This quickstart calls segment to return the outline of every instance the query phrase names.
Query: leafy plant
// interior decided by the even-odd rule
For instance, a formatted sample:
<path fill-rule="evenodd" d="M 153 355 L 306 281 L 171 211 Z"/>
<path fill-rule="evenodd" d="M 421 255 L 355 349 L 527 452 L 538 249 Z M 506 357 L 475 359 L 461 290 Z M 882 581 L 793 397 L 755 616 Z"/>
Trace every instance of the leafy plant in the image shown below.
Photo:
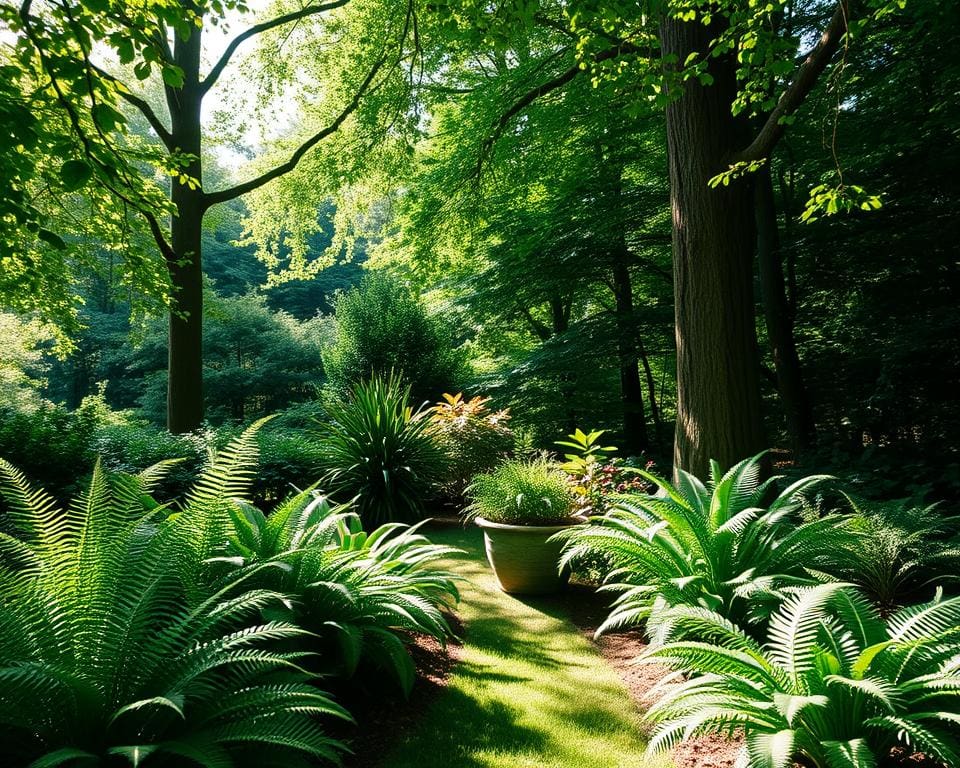
<path fill-rule="evenodd" d="M 453 547 L 433 545 L 414 528 L 392 522 L 367 535 L 362 529 L 359 517 L 347 506 L 332 506 L 327 498 L 309 489 L 292 496 L 267 516 L 253 505 L 238 503 L 231 511 L 233 523 L 225 560 L 244 569 L 263 563 L 282 562 L 285 567 L 265 570 L 260 575 L 261 585 L 295 597 L 283 608 L 272 608 L 272 615 L 310 630 L 309 646 L 320 649 L 319 672 L 344 678 L 352 676 L 363 662 L 387 673 L 408 696 L 414 681 L 416 670 L 404 643 L 410 634 L 427 634 L 443 644 L 453 634 L 442 610 L 452 606 L 459 598 L 454 575 L 436 566 L 439 559 L 461 552 Z"/>
<path fill-rule="evenodd" d="M 526 460 L 508 460 L 491 472 L 477 475 L 466 491 L 470 502 L 465 511 L 468 518 L 483 518 L 492 522 L 519 525 L 550 525 L 568 522 L 573 514 L 573 500 L 564 475 L 553 463 L 544 458 Z"/>
<path fill-rule="evenodd" d="M 860 535 L 836 554 L 833 575 L 858 586 L 886 614 L 911 598 L 926 593 L 927 598 L 934 587 L 955 584 L 960 580 L 960 542 L 957 537 L 957 520 L 942 514 L 935 504 L 922 508 L 904 500 L 864 502 L 847 496 L 857 516 L 856 524 Z"/>
<path fill-rule="evenodd" d="M 609 512 L 559 535 L 566 541 L 562 561 L 566 564 L 591 556 L 602 556 L 611 566 L 604 589 L 620 593 L 613 610 L 598 632 L 645 622 L 652 638 L 663 641 L 673 628 L 663 620 L 663 609 L 677 604 L 711 609 L 742 625 L 761 624 L 787 588 L 815 582 L 805 568 L 821 561 L 824 554 L 845 545 L 852 535 L 843 517 L 831 516 L 803 523 L 797 514 L 801 494 L 827 478 L 816 475 L 796 481 L 762 506 L 778 477 L 760 482 L 762 454 L 740 462 L 724 474 L 713 461 L 711 481 L 706 485 L 690 474 L 680 470 L 678 486 L 640 469 L 636 473 L 658 486 L 662 495 L 628 494 L 621 497 Z"/>
<path fill-rule="evenodd" d="M 466 401 L 461 392 L 455 395 L 443 394 L 443 401 L 431 408 L 431 417 L 439 440 L 447 455 L 447 468 L 440 488 L 447 497 L 456 500 L 462 498 L 471 479 L 479 473 L 493 469 L 514 447 L 513 433 L 508 425 L 509 414 L 506 410 L 491 411 L 488 406 L 490 398 L 474 397 Z"/>
<path fill-rule="evenodd" d="M 394 374 L 385 377 L 376 376 L 355 386 L 349 401 L 329 406 L 331 422 L 320 427 L 320 466 L 325 472 L 323 482 L 331 494 L 343 500 L 355 497 L 357 510 L 365 524 L 377 524 L 389 521 L 416 521 L 424 516 L 426 499 L 434 482 L 440 477 L 444 466 L 444 455 L 425 410 L 414 411 L 410 405 L 410 388 L 403 386 Z"/>
<path fill-rule="evenodd" d="M 958 697 L 960 693 L 960 598 L 942 599 L 900 610 L 883 623 L 877 610 L 846 585 L 835 583 L 796 589 L 772 617 L 765 646 L 718 613 L 687 605 L 670 610 L 672 622 L 698 641 L 674 641 L 647 651 L 643 660 L 670 664 L 690 679 L 663 687 L 661 697 L 644 716 L 656 725 L 649 750 L 664 750 L 687 738 L 706 733 L 727 733 L 739 728 L 746 734 L 746 763 L 753 768 L 787 768 L 796 762 L 808 768 L 874 768 L 896 745 L 952 765 L 960 764 L 960 743 L 956 735 Z"/>
<path fill-rule="evenodd" d="M 611 497 L 616 493 L 622 493 L 632 490 L 647 490 L 648 484 L 620 460 L 610 455 L 618 449 L 614 446 L 602 446 L 599 441 L 606 430 L 599 430 L 586 433 L 577 428 L 565 441 L 556 441 L 556 444 L 574 451 L 564 454 L 565 462 L 560 466 L 567 474 L 576 499 L 577 511 L 579 515 L 601 514 L 607 510 Z M 647 469 L 651 466 L 649 461 Z"/>
<path fill-rule="evenodd" d="M 324 734 L 315 716 L 350 717 L 316 686 L 302 666 L 309 653 L 279 651 L 280 643 L 305 637 L 306 631 L 286 621 L 261 619 L 261 614 L 284 601 L 283 594 L 248 586 L 253 570 L 235 574 L 202 599 L 195 599 L 191 585 L 196 551 L 184 546 L 183 532 L 203 529 L 195 514 L 233 488 L 205 474 L 191 504 L 175 517 L 148 497 L 167 467 L 158 465 L 137 477 L 108 474 L 96 465 L 88 490 L 63 511 L 45 492 L 32 488 L 18 470 L 0 459 L 0 489 L 7 503 L 10 533 L 0 534 L 0 603 L 0 731 L 6 760 L 15 765 L 138 765 L 146 759 L 157 765 L 310 765 L 310 758 L 335 760 L 342 745 Z"/>

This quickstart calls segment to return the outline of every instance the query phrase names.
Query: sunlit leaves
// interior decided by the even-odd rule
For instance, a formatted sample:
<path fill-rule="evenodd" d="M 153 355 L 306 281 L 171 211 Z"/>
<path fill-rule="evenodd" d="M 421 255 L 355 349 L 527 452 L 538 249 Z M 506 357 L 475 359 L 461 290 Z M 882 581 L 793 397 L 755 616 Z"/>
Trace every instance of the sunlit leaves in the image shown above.
<path fill-rule="evenodd" d="M 804 210 L 800 217 L 802 222 L 811 223 L 823 216 L 830 216 L 840 213 L 849 213 L 857 210 L 866 211 L 873 211 L 882 207 L 882 201 L 880 196 L 868 193 L 863 187 L 855 185 L 849 185 L 842 183 L 835 185 L 821 184 L 812 189 Z"/>

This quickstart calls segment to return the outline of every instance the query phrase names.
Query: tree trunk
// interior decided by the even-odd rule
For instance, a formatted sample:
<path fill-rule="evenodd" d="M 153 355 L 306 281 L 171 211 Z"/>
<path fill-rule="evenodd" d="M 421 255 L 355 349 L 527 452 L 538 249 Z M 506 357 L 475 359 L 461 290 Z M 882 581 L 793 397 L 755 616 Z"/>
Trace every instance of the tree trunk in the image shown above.
<path fill-rule="evenodd" d="M 622 407 L 623 413 L 624 449 L 628 455 L 638 455 L 647 450 L 649 446 L 636 340 L 636 331 L 633 325 L 633 302 L 632 285 L 625 253 L 616 255 L 613 270 L 613 281 L 616 304 L 616 319 Z"/>
<path fill-rule="evenodd" d="M 772 181 L 769 167 L 765 166 L 756 176 L 755 189 L 758 264 L 765 322 L 776 373 L 777 386 L 786 414 L 791 441 L 796 452 L 810 448 L 815 440 L 815 422 L 794 339 L 792 318 L 786 293 Z"/>
<path fill-rule="evenodd" d="M 765 448 L 759 380 L 759 359 L 755 334 L 752 276 L 754 237 L 752 193 L 747 179 L 711 190 L 707 181 L 728 167 L 730 158 L 747 141 L 742 121 L 732 116 L 731 104 L 736 92 L 735 63 L 730 56 L 710 60 L 711 86 L 690 81 L 666 109 L 673 234 L 673 260 L 677 362 L 677 417 L 674 454 L 674 466 L 704 476 L 713 457 L 726 467 Z M 661 24 L 662 53 L 683 63 L 692 52 L 706 53 L 710 40 L 722 31 L 717 22 L 709 26 L 667 18 Z"/>
<path fill-rule="evenodd" d="M 651 415 L 654 425 L 654 439 L 658 450 L 662 445 L 661 441 L 662 427 L 662 422 L 660 414 L 660 409 L 657 403 L 657 396 L 656 387 L 650 362 L 642 341 L 638 337 L 637 344 L 637 351 L 644 370 L 650 405 Z"/>
<path fill-rule="evenodd" d="M 202 180 L 200 107 L 202 98 L 199 85 L 201 38 L 200 29 L 194 29 L 186 40 L 178 34 L 174 46 L 174 61 L 184 72 L 184 85 L 177 89 L 167 87 L 166 92 L 174 141 L 178 151 L 193 158 L 183 172 L 195 181 L 194 188 L 174 178 L 170 192 L 175 212 L 171 222 L 171 246 L 175 258 L 168 264 L 175 304 L 169 319 L 167 427 L 173 433 L 189 432 L 200 427 L 204 418 L 202 355 L 203 280 L 201 250 L 202 219 L 204 214 L 204 197 L 199 184 Z"/>

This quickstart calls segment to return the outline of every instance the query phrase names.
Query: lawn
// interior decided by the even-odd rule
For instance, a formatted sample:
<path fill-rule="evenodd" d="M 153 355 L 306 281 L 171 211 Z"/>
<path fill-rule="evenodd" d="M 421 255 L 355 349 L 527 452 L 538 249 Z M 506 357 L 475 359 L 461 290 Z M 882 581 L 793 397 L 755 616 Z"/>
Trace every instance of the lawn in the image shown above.
<path fill-rule="evenodd" d="M 432 701 L 419 724 L 381 758 L 378 765 L 391 768 L 524 768 L 626 768 L 671 766 L 669 758 L 647 758 L 638 713 L 619 677 L 557 606 L 557 600 L 514 597 L 500 592 L 486 563 L 479 529 L 448 528 L 429 531 L 432 541 L 461 547 L 468 552 L 452 566 L 464 577 L 460 615 L 464 625 L 462 657 L 452 672 L 446 688 Z"/>

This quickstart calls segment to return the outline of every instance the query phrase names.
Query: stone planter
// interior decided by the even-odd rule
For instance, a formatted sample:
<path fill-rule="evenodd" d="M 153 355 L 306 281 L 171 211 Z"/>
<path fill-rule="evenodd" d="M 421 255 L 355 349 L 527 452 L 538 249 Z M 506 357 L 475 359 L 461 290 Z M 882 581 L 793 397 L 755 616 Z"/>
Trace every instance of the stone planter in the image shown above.
<path fill-rule="evenodd" d="M 564 588 L 569 578 L 569 572 L 557 573 L 562 545 L 558 542 L 547 542 L 550 537 L 570 526 L 530 526 L 495 523 L 482 518 L 476 518 L 476 524 L 483 529 L 487 558 L 503 591 L 514 594 L 548 594 L 558 592 Z"/>

